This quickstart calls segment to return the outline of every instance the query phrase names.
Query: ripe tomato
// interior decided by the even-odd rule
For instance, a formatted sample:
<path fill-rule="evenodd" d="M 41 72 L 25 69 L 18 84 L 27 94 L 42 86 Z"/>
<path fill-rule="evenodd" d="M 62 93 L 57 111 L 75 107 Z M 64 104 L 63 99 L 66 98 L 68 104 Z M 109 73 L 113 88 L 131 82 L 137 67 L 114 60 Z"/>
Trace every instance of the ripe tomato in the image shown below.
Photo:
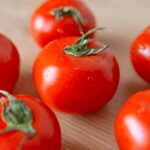
<path fill-rule="evenodd" d="M 43 103 L 39 100 L 31 96 L 20 94 L 15 95 L 15 97 L 11 95 L 4 91 L 0 91 L 0 93 L 4 94 L 6 97 L 2 99 L 1 98 L 0 111 L 1 115 L 0 116 L 0 149 L 3 150 L 61 150 L 61 145 L 60 128 L 57 120 L 53 112 Z"/>
<path fill-rule="evenodd" d="M 110 55 L 110 50 L 106 47 L 100 42 L 93 42 L 93 40 L 86 39 L 91 32 L 90 30 L 87 34 L 82 36 L 82 38 L 75 37 L 71 37 L 59 39 L 52 42 L 47 45 L 39 54 L 35 62 L 33 70 L 33 74 L 36 86 L 38 91 L 40 95 L 47 104 L 65 112 L 82 114 L 96 111 L 102 106 L 106 104 L 112 97 L 117 89 L 119 78 L 119 71 L 118 64 L 114 56 Z"/>
<path fill-rule="evenodd" d="M 133 44 L 131 50 L 131 59 L 134 67 L 136 71 L 143 79 L 149 83 L 150 83 L 150 70 L 149 72 L 150 66 L 150 27 L 149 27 L 141 34 L 140 34 Z"/>
<path fill-rule="evenodd" d="M 86 32 L 90 29 L 94 28 L 96 23 L 95 24 L 95 19 L 92 13 L 89 9 L 82 1 L 78 0 L 48 0 L 43 4 L 34 12 L 32 17 L 31 20 L 31 26 L 30 24 L 32 34 L 35 39 L 40 46 L 43 47 L 52 40 L 64 37 L 75 36 L 79 36 L 81 35 L 81 31 L 85 33 Z M 92 34 L 91 37 L 93 36 Z"/>
<path fill-rule="evenodd" d="M 150 90 L 145 90 L 137 93 L 130 98 L 129 99 L 122 108 L 118 114 L 116 119 L 115 126 L 115 133 L 116 137 L 120 150 L 150 150 L 150 119 L 149 121 L 150 115 Z"/>
<path fill-rule="evenodd" d="M 19 76 L 19 68 L 20 64 L 19 55 L 17 50 L 13 43 L 6 37 L 4 35 L 0 34 L 0 89 L 2 89 L 11 92 L 15 85 Z"/>

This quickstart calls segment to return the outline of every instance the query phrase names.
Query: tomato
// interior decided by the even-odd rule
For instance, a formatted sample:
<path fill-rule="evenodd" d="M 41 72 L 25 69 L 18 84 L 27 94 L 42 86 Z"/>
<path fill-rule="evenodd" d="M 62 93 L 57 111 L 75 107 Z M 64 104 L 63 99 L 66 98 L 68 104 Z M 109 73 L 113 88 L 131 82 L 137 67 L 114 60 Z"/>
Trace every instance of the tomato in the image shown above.
<path fill-rule="evenodd" d="M 3 95 L 7 96 L 2 99 L 1 98 L 0 109 L 0 114 L 1 112 L 0 121 L 0 149 L 3 150 L 61 150 L 61 141 L 60 128 L 57 120 L 53 112 L 42 102 L 34 97 L 26 95 L 20 94 L 18 94 L 14 96 L 10 95 L 4 91 L 0 91 L 0 93 L 5 94 Z"/>
<path fill-rule="evenodd" d="M 88 30 L 93 28 L 96 26 L 95 19 L 92 13 L 89 9 L 82 1 L 78 0 L 49 0 L 43 3 L 34 13 L 33 13 L 30 26 L 32 34 L 35 39 L 40 46 L 43 47 L 51 41 L 59 38 L 73 36 L 80 36 L 82 32 L 86 33 Z M 91 37 L 93 36 L 92 34 Z"/>
<path fill-rule="evenodd" d="M 129 98 L 129 99 L 121 109 L 117 116 L 115 124 L 115 133 L 116 137 L 120 150 L 150 150 L 150 119 L 149 121 L 150 113 L 150 89 L 146 90 L 144 90 L 137 93 Z"/>
<path fill-rule="evenodd" d="M 16 83 L 19 76 L 19 71 L 20 61 L 18 52 L 15 46 L 8 38 L 1 34 L 0 35 L 0 89 L 2 89 L 11 92 L 13 89 Z"/>
<path fill-rule="evenodd" d="M 143 79 L 149 83 L 150 83 L 150 70 L 149 72 L 150 66 L 150 27 L 148 27 L 148 29 L 147 27 L 145 31 L 140 34 L 133 44 L 131 50 L 131 59 L 134 67 L 136 71 Z"/>
<path fill-rule="evenodd" d="M 101 42 L 97 41 L 95 42 L 91 39 L 87 39 L 88 35 L 92 33 L 90 31 L 81 37 L 71 37 L 59 39 L 51 42 L 39 53 L 35 61 L 33 69 L 33 75 L 36 86 L 39 94 L 42 98 L 48 105 L 58 109 L 59 110 L 64 112 L 82 114 L 96 111 L 110 100 L 114 94 L 117 88 L 119 80 L 119 71 L 118 64 L 114 56 L 110 53 L 110 49 L 104 46 Z"/>

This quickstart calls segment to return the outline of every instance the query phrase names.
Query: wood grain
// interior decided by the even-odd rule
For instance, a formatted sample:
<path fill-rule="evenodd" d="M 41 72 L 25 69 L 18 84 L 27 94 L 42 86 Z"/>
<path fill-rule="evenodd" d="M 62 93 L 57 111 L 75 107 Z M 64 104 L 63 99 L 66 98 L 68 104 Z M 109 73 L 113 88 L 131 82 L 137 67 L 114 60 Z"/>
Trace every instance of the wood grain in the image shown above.
<path fill-rule="evenodd" d="M 61 125 L 63 142 L 63 150 L 118 150 L 114 137 L 113 129 L 115 116 L 121 106 L 129 96 L 137 91 L 149 86 L 137 76 L 132 67 L 130 63 L 129 55 L 129 51 L 131 43 L 138 33 L 142 31 L 149 23 L 149 12 L 150 0 L 128 0 L 124 1 L 116 0 L 84 0 L 94 13 L 96 17 L 98 26 L 104 26 L 108 29 L 97 34 L 97 38 L 107 43 L 111 44 L 112 50 L 118 59 L 120 65 L 121 75 L 121 79 L 119 87 L 117 92 L 111 102 L 96 113 L 84 116 L 76 116 L 59 113 L 55 111 Z M 12 39 L 18 48 L 20 53 L 21 59 L 21 71 L 20 78 L 18 82 L 14 91 L 16 93 L 24 93 L 37 96 L 37 93 L 34 86 L 32 78 L 32 65 L 36 55 L 40 49 L 33 40 L 30 34 L 29 29 L 29 24 L 30 16 L 35 8 L 43 1 L 41 0 L 0 0 L 0 31 Z"/>

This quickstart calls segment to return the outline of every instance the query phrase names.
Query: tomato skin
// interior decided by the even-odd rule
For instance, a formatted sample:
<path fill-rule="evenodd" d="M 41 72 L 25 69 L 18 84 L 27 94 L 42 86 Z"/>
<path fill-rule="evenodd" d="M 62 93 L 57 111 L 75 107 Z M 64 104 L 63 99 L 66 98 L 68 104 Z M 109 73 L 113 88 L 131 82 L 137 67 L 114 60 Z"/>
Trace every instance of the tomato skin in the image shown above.
<path fill-rule="evenodd" d="M 36 134 L 25 141 L 21 150 L 50 150 L 48 149 L 57 150 L 61 150 L 61 137 L 60 128 L 57 120 L 54 114 L 44 103 L 37 99 L 31 96 L 24 95 L 20 94 L 18 94 L 14 96 L 22 101 L 31 109 L 33 118 L 33 127 L 36 131 Z M 15 131 L 11 132 L 3 134 L 0 135 L 0 148 L 3 150 L 18 150 L 19 145 L 21 141 L 25 138 L 25 133 L 20 131 Z M 6 128 L 5 127 L 5 125 L 1 117 L 0 119 L 0 129 Z M 2 106 L 0 103 L 0 113 L 2 113 Z"/>
<path fill-rule="evenodd" d="M 140 34 L 133 44 L 131 48 L 131 60 L 134 67 L 139 76 L 143 78 L 143 79 L 149 83 L 150 83 L 150 70 L 149 72 L 150 66 L 150 27 L 149 27 L 147 28 L 141 33 L 143 34 Z"/>
<path fill-rule="evenodd" d="M 106 50 L 98 54 L 89 56 L 77 57 L 70 55 L 64 53 L 64 50 L 67 45 L 71 45 L 75 43 L 79 38 L 74 37 L 70 38 L 65 38 L 54 41 L 48 44 L 38 55 L 33 68 L 33 75 L 36 86 L 39 93 L 42 98 L 50 107 L 52 106 L 61 111 L 70 113 L 83 114 L 97 111 L 101 107 L 107 103 L 113 96 L 117 88 L 119 80 L 119 69 L 118 64 L 115 58 L 110 54 L 109 50 Z M 89 48 L 90 47 L 101 45 L 101 42 L 93 42 L 89 44 Z"/>
<path fill-rule="evenodd" d="M 20 61 L 18 52 L 15 46 L 8 38 L 1 34 L 0 35 L 0 89 L 7 90 L 5 91 L 11 92 L 13 89 L 18 79 L 19 75 L 19 73 Z"/>
<path fill-rule="evenodd" d="M 150 113 L 150 91 L 149 89 L 147 90 L 141 91 L 135 94 L 129 98 L 129 99 L 121 109 L 118 114 L 116 118 L 115 127 L 115 133 L 118 145 L 119 145 L 120 150 L 149 150 L 150 148 L 150 119 L 149 121 Z"/>
<path fill-rule="evenodd" d="M 54 9 L 66 6 L 70 6 L 75 8 L 80 11 L 83 16 L 85 20 L 85 24 L 83 25 L 82 23 L 83 32 L 85 33 L 96 26 L 95 19 L 92 13 L 89 9 L 82 1 L 78 0 L 53 0 L 48 0 L 37 9 L 33 14 L 31 20 L 30 29 L 31 27 L 31 32 L 34 38 L 41 47 L 43 47 L 51 41 L 59 38 L 73 36 L 80 36 L 81 34 L 77 25 L 72 16 L 66 16 L 58 22 L 56 21 L 56 17 L 50 14 L 50 12 Z M 93 37 L 93 34 L 90 36 Z"/>

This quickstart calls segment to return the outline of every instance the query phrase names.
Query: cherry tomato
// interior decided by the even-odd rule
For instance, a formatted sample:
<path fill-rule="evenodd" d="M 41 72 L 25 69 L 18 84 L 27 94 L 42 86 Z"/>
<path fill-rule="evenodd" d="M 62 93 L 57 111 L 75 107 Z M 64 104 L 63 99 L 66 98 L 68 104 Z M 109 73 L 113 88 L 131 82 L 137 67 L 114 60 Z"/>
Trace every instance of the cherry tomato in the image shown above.
<path fill-rule="evenodd" d="M 50 107 L 52 106 L 63 112 L 82 114 L 96 111 L 110 100 L 114 94 L 117 88 L 119 79 L 119 71 L 118 64 L 114 56 L 110 53 L 110 49 L 106 47 L 100 42 L 94 42 L 91 39 L 87 40 L 87 36 L 92 32 L 90 31 L 85 35 L 80 38 L 76 37 L 71 37 L 59 39 L 52 42 L 47 45 L 39 54 L 35 62 L 33 70 L 33 74 L 36 86 L 39 93 L 42 98 Z"/>
<path fill-rule="evenodd" d="M 150 89 L 142 91 L 141 91 L 137 93 L 131 97 L 129 99 L 121 109 L 117 116 L 115 124 L 115 133 L 116 137 L 120 150 L 150 150 L 150 119 L 149 121 L 150 115 Z"/>
<path fill-rule="evenodd" d="M 3 95 L 7 96 L 2 99 L 0 99 L 0 114 L 1 112 L 0 121 L 0 149 L 3 150 L 61 150 L 61 141 L 60 128 L 57 120 L 53 112 L 42 102 L 34 97 L 26 95 L 20 94 L 13 96 L 8 93 L 4 91 L 0 91 L 0 93 L 5 94 Z"/>
<path fill-rule="evenodd" d="M 145 31 L 140 34 L 133 44 L 131 50 L 131 59 L 134 67 L 136 71 L 143 79 L 149 83 L 150 83 L 150 70 L 149 72 L 150 66 L 150 27 L 148 27 L 148 29 L 147 27 Z"/>
<path fill-rule="evenodd" d="M 4 35 L 0 34 L 0 89 L 2 89 L 11 92 L 13 89 L 16 83 L 19 76 L 19 68 L 20 64 L 19 55 L 17 50 L 13 43 L 6 37 Z"/>
<path fill-rule="evenodd" d="M 75 36 L 80 36 L 82 32 L 86 32 L 90 29 L 94 28 L 96 24 L 95 19 L 92 13 L 89 9 L 82 1 L 78 0 L 48 0 L 43 4 L 34 12 L 32 17 L 31 20 L 31 31 L 33 36 L 37 42 L 41 47 L 43 47 L 48 43 L 53 40 L 64 37 Z M 91 37 L 93 36 L 92 34 Z"/>

